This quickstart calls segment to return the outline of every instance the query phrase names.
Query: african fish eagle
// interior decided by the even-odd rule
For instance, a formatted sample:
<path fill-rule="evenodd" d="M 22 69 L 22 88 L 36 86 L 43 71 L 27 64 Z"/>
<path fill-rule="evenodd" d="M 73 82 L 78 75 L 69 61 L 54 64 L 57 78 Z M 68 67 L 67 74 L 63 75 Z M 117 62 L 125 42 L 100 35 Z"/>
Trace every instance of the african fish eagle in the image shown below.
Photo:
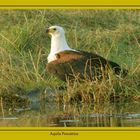
<path fill-rule="evenodd" d="M 102 78 L 105 73 L 107 74 L 107 70 L 111 70 L 113 73 L 122 77 L 125 77 L 127 74 L 127 70 L 125 69 L 123 69 L 116 63 L 106 59 L 94 53 L 93 53 L 82 51 L 71 49 L 67 43 L 65 36 L 65 32 L 63 28 L 59 26 L 52 26 L 48 28 L 47 28 L 46 32 L 50 35 L 51 35 L 51 49 L 47 59 L 48 59 L 48 63 L 46 66 L 47 70 L 49 73 L 54 75 L 60 79 L 64 81 L 67 81 L 67 79 L 72 80 L 76 78 L 82 79 L 89 78 L 92 80 L 98 79 L 102 79 Z"/>

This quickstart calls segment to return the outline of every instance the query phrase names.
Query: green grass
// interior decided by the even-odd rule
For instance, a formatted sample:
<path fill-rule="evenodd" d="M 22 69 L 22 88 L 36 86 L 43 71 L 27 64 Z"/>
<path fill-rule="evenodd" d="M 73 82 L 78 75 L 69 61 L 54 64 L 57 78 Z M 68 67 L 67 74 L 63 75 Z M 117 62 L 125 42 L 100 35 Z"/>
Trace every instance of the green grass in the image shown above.
<path fill-rule="evenodd" d="M 68 88 L 63 94 L 62 102 L 66 103 L 77 94 L 81 94 L 83 103 L 89 101 L 91 94 L 94 99 L 94 101 L 99 102 L 103 100 L 107 102 L 110 101 L 110 97 L 119 96 L 119 99 L 125 97 L 133 99 L 137 99 L 140 95 L 140 25 L 140 10 L 0 10 L 0 81 L 0 95 L 7 94 L 9 95 L 14 94 L 19 86 L 26 93 L 35 88 L 42 88 L 49 86 L 54 87 L 58 87 L 64 84 L 63 82 L 48 74 L 45 69 L 45 65 L 47 64 L 47 56 L 50 50 L 50 39 L 45 32 L 46 27 L 53 25 L 59 25 L 65 27 L 68 44 L 73 48 L 86 51 L 95 52 L 106 58 L 116 62 L 129 70 L 128 76 L 124 79 L 120 79 L 113 76 L 107 80 L 101 82 L 95 81 L 94 82 L 86 81 L 83 84 L 75 82 L 73 86 L 67 82 Z"/>

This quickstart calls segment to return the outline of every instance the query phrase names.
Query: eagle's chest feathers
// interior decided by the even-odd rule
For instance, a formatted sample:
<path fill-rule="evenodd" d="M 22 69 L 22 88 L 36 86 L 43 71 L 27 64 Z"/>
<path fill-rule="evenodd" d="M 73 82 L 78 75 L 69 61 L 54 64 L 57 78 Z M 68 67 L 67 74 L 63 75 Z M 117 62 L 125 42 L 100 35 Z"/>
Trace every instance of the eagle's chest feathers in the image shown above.
<path fill-rule="evenodd" d="M 67 43 L 64 35 L 59 35 L 61 36 L 54 36 L 56 37 L 52 36 L 51 43 L 51 50 L 49 55 L 48 56 L 48 62 L 50 62 L 54 61 L 58 59 L 57 54 L 61 52 L 73 50 L 74 51 L 76 50 L 71 49 L 68 45 Z"/>

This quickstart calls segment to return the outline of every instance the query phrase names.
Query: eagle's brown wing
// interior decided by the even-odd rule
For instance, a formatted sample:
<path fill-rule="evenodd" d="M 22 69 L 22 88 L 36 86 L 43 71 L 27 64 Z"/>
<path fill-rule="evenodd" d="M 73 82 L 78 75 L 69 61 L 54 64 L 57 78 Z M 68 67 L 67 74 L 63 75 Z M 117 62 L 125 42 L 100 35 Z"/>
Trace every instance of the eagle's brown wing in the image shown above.
<path fill-rule="evenodd" d="M 96 54 L 92 53 L 77 51 L 66 51 L 56 54 L 57 60 L 48 63 L 46 67 L 48 72 L 54 75 L 60 79 L 64 81 L 65 81 L 68 79 L 73 79 L 78 78 L 83 79 L 88 78 L 92 79 L 92 80 L 96 78 L 100 79 L 106 70 L 106 69 L 111 68 L 113 69 L 114 73 L 119 74 L 121 73 L 121 69 L 119 65 L 111 61 L 109 61 L 100 56 Z"/>

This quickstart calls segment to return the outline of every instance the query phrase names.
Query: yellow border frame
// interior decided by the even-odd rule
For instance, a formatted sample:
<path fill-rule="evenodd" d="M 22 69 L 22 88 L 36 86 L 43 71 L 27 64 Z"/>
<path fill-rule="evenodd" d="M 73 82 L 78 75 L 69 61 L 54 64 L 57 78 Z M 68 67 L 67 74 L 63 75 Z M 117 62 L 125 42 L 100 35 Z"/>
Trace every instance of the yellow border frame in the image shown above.
<path fill-rule="evenodd" d="M 1 0 L 0 3 L 2 5 L 38 5 L 36 6 L 41 5 L 126 5 L 126 4 L 131 6 L 132 5 L 136 5 L 140 4 L 140 1 L 138 0 L 130 0 L 132 1 L 128 0 L 130 1 L 126 0 L 113 0 L 115 1 L 109 0 L 93 0 L 95 1 L 90 0 L 82 1 L 78 0 L 80 1 L 71 0 L 67 1 L 69 0 L 65 1 L 67 0 L 52 0 L 54 1 L 50 0 L 19 0 L 21 1 L 17 0 Z"/>
<path fill-rule="evenodd" d="M 84 5 L 78 4 L 80 5 L 76 4 L 78 5 L 56 5 L 52 4 L 54 5 L 47 4 L 49 5 L 45 4 L 41 4 L 37 5 L 34 4 L 30 5 L 32 4 L 28 5 L 9 5 L 5 4 L 7 5 L 1 5 L 0 3 L 0 9 L 140 9 L 140 4 L 128 5 L 130 4 L 126 5 L 119 5 L 119 4 L 117 5 L 111 4 L 112 5 L 108 4 L 104 5 L 99 4 L 93 5 L 95 4 L 88 4 Z"/>
<path fill-rule="evenodd" d="M 125 139 L 129 140 L 136 139 L 140 137 L 140 128 L 101 128 L 84 128 L 82 127 L 78 128 L 72 127 L 74 128 L 64 128 L 60 127 L 56 128 L 31 128 L 27 127 L 23 128 L 15 128 L 11 127 L 13 128 L 1 128 L 0 131 L 0 137 L 4 139 L 12 139 L 16 140 L 23 139 L 32 139 L 36 140 L 49 138 L 47 139 L 59 139 L 63 140 L 68 139 L 87 139 L 89 138 L 101 140 L 105 139 L 110 140 L 115 139 Z M 61 134 L 64 132 L 74 132 L 78 134 L 79 135 L 65 135 Z M 56 133 L 56 135 L 51 135 L 51 133 Z M 59 132 L 59 136 L 58 134 Z"/>
<path fill-rule="evenodd" d="M 99 139 L 108 139 L 106 140 L 113 139 L 125 139 L 130 140 L 140 138 L 140 128 L 130 127 L 120 127 L 122 128 L 117 127 L 113 128 L 103 127 L 98 128 L 92 127 L 74 127 L 70 128 L 58 127 L 30 127 L 1 127 L 0 130 L 0 138 L 5 140 L 6 139 L 12 139 L 16 140 L 23 139 L 32 139 L 36 140 L 40 139 L 44 139 L 48 138 L 49 139 L 58 139 L 60 138 L 62 140 L 67 138 L 68 139 L 78 139 L 76 138 L 83 139 L 87 139 L 89 138 L 101 140 Z M 126 0 L 125 1 L 119 0 L 117 2 L 113 2 L 113 5 L 111 0 L 106 0 L 106 2 L 104 3 L 95 1 L 91 3 L 88 2 L 90 1 L 86 1 L 86 3 L 80 2 L 80 4 L 75 4 L 75 1 L 73 0 L 69 3 L 65 4 L 62 4 L 66 2 L 61 0 L 60 4 L 56 4 L 58 3 L 57 1 L 53 3 L 48 1 L 43 3 L 43 0 L 40 0 L 39 4 L 34 1 L 24 0 L 24 2 L 19 1 L 21 2 L 20 3 L 15 0 L 13 0 L 11 5 L 11 0 L 7 1 L 1 0 L 0 5 L 0 9 L 140 9 L 140 2 L 137 0 L 132 1 L 134 2 L 129 2 Z M 77 132 L 79 136 L 71 135 L 59 135 L 53 136 L 49 133 L 54 132 L 65 132 Z"/>

